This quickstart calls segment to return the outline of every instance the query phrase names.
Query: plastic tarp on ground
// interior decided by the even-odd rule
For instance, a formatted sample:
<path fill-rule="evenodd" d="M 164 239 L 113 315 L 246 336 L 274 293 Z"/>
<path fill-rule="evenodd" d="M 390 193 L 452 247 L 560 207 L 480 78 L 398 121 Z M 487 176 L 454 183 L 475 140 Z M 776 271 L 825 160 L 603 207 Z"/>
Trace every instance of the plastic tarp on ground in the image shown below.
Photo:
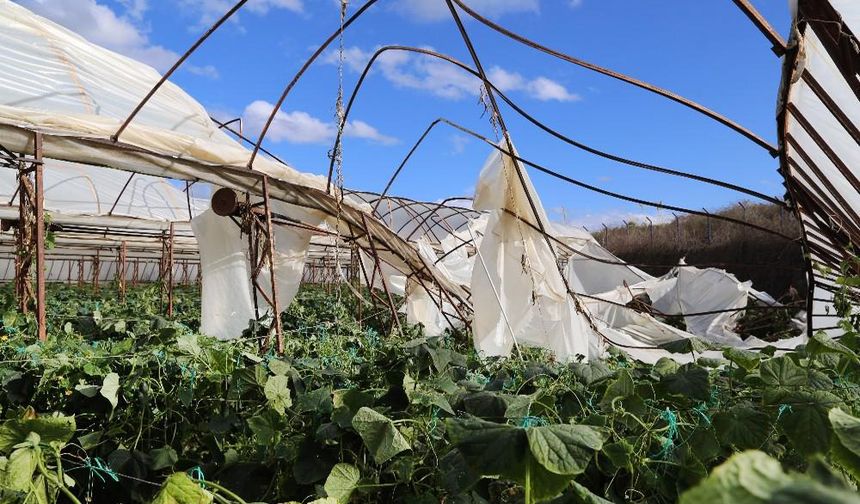
<path fill-rule="evenodd" d="M 484 236 L 477 250 L 477 259 L 472 272 L 471 289 L 474 308 L 473 336 L 476 349 L 486 356 L 509 355 L 516 345 L 549 348 L 559 360 L 572 360 L 578 355 L 589 357 L 589 341 L 594 337 L 586 316 L 578 310 L 573 299 L 568 293 L 556 262 L 556 255 L 544 237 L 531 226 L 547 228 L 549 220 L 523 167 L 515 165 L 512 158 L 495 150 L 485 163 L 478 181 L 473 205 L 475 209 L 489 212 L 489 218 Z M 535 203 L 537 215 L 531 209 L 529 198 Z"/>

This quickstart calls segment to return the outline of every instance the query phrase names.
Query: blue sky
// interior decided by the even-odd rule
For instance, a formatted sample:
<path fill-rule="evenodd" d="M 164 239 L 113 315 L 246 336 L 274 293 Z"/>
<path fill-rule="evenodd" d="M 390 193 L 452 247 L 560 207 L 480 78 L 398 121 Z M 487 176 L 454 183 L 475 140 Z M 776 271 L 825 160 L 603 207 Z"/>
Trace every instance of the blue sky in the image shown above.
<path fill-rule="evenodd" d="M 570 54 L 664 87 L 701 103 L 741 123 L 772 143 L 776 143 L 775 111 L 781 64 L 757 29 L 727 0 L 469 0 L 469 5 L 522 34 Z M 730 181 L 777 197 L 783 194 L 777 161 L 747 139 L 678 104 L 520 46 L 474 22 L 466 23 L 485 68 L 521 107 L 575 140 L 627 157 Z M 246 132 L 253 134 L 288 80 L 339 22 L 338 0 L 250 0 L 239 16 L 210 38 L 173 78 L 219 118 L 244 117 Z M 378 191 L 432 119 L 445 117 L 491 137 L 495 134 L 476 95 L 477 82 L 446 65 L 421 57 L 396 54 L 380 62 L 360 93 L 344 145 L 344 174 L 347 187 Z M 17 0 L 96 42 L 165 70 L 209 24 L 232 5 L 232 0 Z M 585 182 L 646 199 L 695 208 L 715 209 L 740 200 L 739 194 L 606 161 L 556 141 L 503 107 L 503 114 L 521 155 Z M 470 59 L 442 0 L 381 0 L 345 33 L 345 93 L 351 92 L 360 70 L 375 47 L 390 44 L 428 46 L 466 62 Z M 284 105 L 266 146 L 300 170 L 325 174 L 334 133 L 333 121 L 337 82 L 337 53 L 329 53 L 308 72 Z M 430 201 L 470 193 L 490 148 L 442 125 L 436 128 L 395 184 L 392 193 Z M 666 219 L 666 214 L 581 190 L 532 171 L 532 178 L 552 218 L 597 228 L 601 224 L 648 215 Z M 790 25 L 787 1 L 757 0 L 757 8 L 785 35 Z M 350 10 L 364 2 L 350 1 Z"/>

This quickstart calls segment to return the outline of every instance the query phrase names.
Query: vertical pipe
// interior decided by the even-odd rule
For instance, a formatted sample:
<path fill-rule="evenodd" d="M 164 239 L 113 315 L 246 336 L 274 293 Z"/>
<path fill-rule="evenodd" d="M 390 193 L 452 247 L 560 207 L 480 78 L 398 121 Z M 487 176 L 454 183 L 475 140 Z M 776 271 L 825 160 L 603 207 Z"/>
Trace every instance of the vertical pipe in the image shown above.
<path fill-rule="evenodd" d="M 127 243 L 124 239 L 120 245 L 118 257 L 118 262 L 116 272 L 116 276 L 121 303 L 125 303 L 126 297 L 126 267 Z"/>
<path fill-rule="evenodd" d="M 280 316 L 276 279 L 276 274 L 274 261 L 275 241 L 271 215 L 271 209 L 269 195 L 269 181 L 267 175 L 262 175 L 262 183 L 267 241 L 267 252 L 270 271 L 271 296 L 273 315 L 273 325 L 275 333 L 278 354 L 283 354 L 284 346 L 282 327 Z"/>
<path fill-rule="evenodd" d="M 171 221 L 169 225 L 167 252 L 166 276 L 167 300 L 167 314 L 168 318 L 173 318 L 173 304 L 174 300 L 173 291 L 173 251 L 174 229 L 174 222 Z"/>
<path fill-rule="evenodd" d="M 35 169 L 35 217 L 36 273 L 36 302 L 38 337 L 40 341 L 47 341 L 46 315 L 45 250 L 45 241 L 44 196 L 44 188 L 42 154 L 43 141 L 42 134 L 37 132 L 34 139 Z"/>
<path fill-rule="evenodd" d="M 373 257 L 375 264 L 375 269 L 378 269 L 380 273 L 381 282 L 383 286 L 392 316 L 396 323 L 399 332 L 402 336 L 403 332 L 393 299 L 393 298 L 388 287 L 386 278 L 382 271 L 380 261 L 374 240 L 366 221 L 365 215 L 362 212 L 361 217 L 365 232 L 367 235 Z"/>

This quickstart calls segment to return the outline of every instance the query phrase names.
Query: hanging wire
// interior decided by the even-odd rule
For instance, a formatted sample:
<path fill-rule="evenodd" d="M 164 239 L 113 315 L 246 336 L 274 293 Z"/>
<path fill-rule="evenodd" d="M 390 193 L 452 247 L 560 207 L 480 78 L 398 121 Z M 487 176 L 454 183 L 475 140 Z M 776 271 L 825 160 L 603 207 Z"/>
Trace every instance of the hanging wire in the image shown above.
<path fill-rule="evenodd" d="M 344 195 L 343 159 L 342 146 L 342 134 L 345 127 L 343 97 L 343 82 L 345 58 L 344 47 L 344 26 L 348 4 L 348 0 L 339 0 L 340 26 L 338 40 L 338 64 L 337 68 L 338 84 L 335 108 L 335 119 L 338 126 L 337 141 L 331 154 L 333 163 L 337 166 L 336 189 L 335 199 L 336 203 L 335 256 L 334 267 L 338 270 L 335 276 L 336 306 L 340 307 L 342 302 L 341 293 L 341 271 L 340 254 L 341 237 L 340 233 L 342 206 Z M 337 309 L 335 313 L 335 321 L 338 335 L 340 330 L 339 315 L 341 310 Z"/>

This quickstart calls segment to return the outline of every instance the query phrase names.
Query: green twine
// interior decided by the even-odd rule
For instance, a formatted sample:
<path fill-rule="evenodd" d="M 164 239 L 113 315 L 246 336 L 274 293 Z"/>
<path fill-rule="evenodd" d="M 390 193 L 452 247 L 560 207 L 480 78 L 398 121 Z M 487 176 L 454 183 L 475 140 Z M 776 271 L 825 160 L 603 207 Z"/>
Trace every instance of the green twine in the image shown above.
<path fill-rule="evenodd" d="M 699 414 L 707 425 L 711 425 L 712 422 L 710 417 L 708 416 L 706 412 L 708 409 L 708 404 L 704 402 L 693 408 L 693 412 L 694 411 Z"/>
<path fill-rule="evenodd" d="M 787 404 L 783 403 L 784 404 L 780 404 L 778 411 L 777 419 L 775 420 L 779 421 L 783 414 L 787 412 L 789 413 L 793 412 L 791 404 Z"/>
<path fill-rule="evenodd" d="M 547 423 L 543 418 L 535 416 L 527 415 L 520 420 L 519 426 L 523 428 L 529 428 L 539 426 L 543 426 L 547 424 Z"/>
<path fill-rule="evenodd" d="M 678 430 L 677 417 L 675 413 L 667 407 L 661 414 L 659 417 L 667 423 L 668 428 L 665 439 L 662 443 L 660 452 L 657 455 L 658 458 L 665 458 L 675 449 L 675 440 L 678 435 Z"/>
<path fill-rule="evenodd" d="M 193 479 L 198 481 L 200 487 L 205 489 L 205 476 L 201 467 L 198 465 L 193 467 L 187 471 L 188 475 Z"/>
<path fill-rule="evenodd" d="M 429 424 L 429 433 L 432 434 L 435 430 L 437 426 L 439 415 L 440 408 L 434 406 L 431 411 L 431 418 Z"/>
<path fill-rule="evenodd" d="M 89 470 L 91 474 L 97 476 L 103 483 L 107 481 L 101 474 L 105 474 L 116 482 L 119 482 L 119 478 L 115 471 L 105 462 L 99 457 L 92 458 L 87 457 L 84 461 L 85 468 Z"/>

